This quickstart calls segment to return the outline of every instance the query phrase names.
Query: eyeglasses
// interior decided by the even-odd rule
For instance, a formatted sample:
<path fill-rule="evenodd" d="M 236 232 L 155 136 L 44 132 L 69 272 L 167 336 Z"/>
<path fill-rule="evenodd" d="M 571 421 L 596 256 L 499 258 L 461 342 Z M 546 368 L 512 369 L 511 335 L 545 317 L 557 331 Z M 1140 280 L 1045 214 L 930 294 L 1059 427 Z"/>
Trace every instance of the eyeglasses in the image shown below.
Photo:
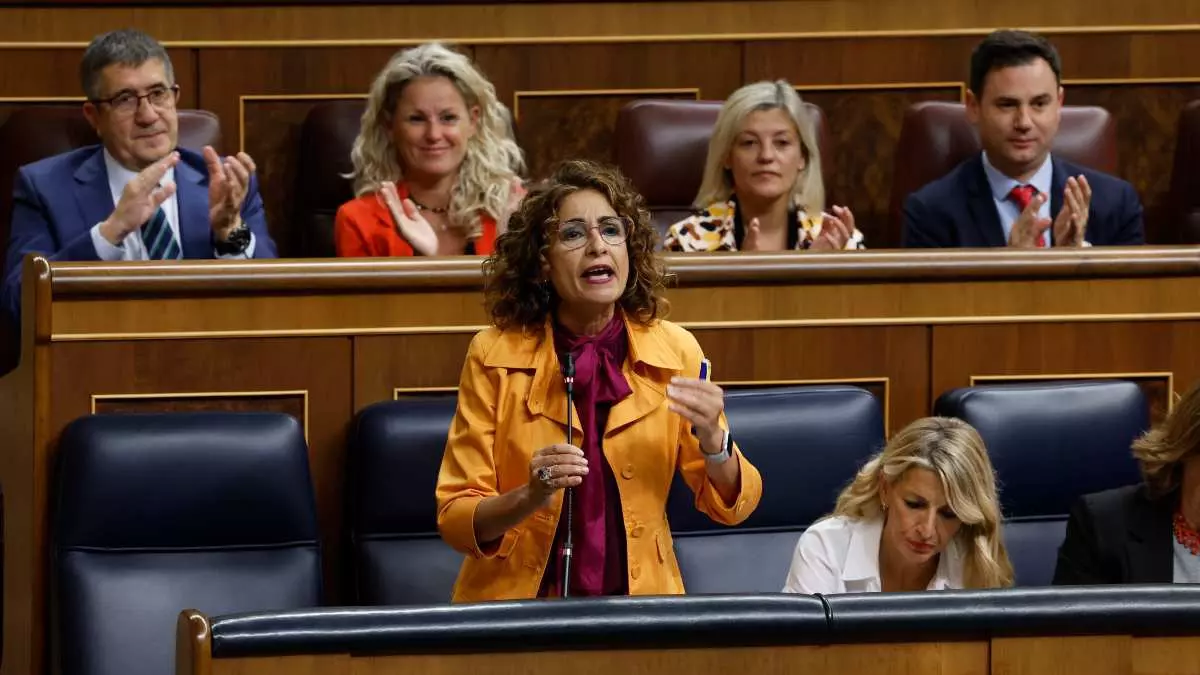
<path fill-rule="evenodd" d="M 146 100 L 151 106 L 159 110 L 168 110 L 174 108 L 179 90 L 179 85 L 155 87 L 143 94 L 126 91 L 106 99 L 91 99 L 92 104 L 108 104 L 115 114 L 126 116 L 135 114 L 139 108 L 142 100 Z"/>
<path fill-rule="evenodd" d="M 594 226 L 581 219 L 574 219 L 561 222 L 557 231 L 557 240 L 566 250 L 573 250 L 584 246 L 588 239 L 588 234 L 592 229 L 596 229 L 605 243 L 614 246 L 624 243 L 632 226 L 632 222 L 629 218 L 620 216 L 601 217 Z"/>

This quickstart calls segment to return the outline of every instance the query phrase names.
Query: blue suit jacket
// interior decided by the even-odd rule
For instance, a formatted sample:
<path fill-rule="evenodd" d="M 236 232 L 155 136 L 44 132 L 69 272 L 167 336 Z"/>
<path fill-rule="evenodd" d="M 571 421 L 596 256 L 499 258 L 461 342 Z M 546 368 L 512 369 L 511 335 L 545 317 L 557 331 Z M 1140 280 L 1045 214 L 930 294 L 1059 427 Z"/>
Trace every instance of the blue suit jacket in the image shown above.
<path fill-rule="evenodd" d="M 101 145 L 95 145 L 61 154 L 21 167 L 15 179 L 11 231 L 6 259 L 3 299 L 5 308 L 19 321 L 21 296 L 21 265 L 27 253 L 37 253 L 57 261 L 98 261 L 90 233 L 92 227 L 108 218 L 114 207 Z M 181 148 L 175 173 L 182 254 L 185 259 L 206 259 L 214 256 L 208 213 L 208 177 L 203 155 Z M 256 178 L 252 178 L 241 212 L 242 218 L 255 235 L 255 258 L 277 258 L 276 247 L 268 232 Z"/>
<path fill-rule="evenodd" d="M 907 248 L 962 247 L 1005 247 L 1007 242 L 983 165 L 982 154 L 978 154 L 961 164 L 945 176 L 926 185 L 906 198 L 903 208 L 903 246 Z M 1052 156 L 1051 218 L 1056 217 L 1062 208 L 1063 194 L 1068 177 L 1084 174 L 1093 191 L 1085 237 L 1092 245 L 1120 246 L 1144 243 L 1142 207 L 1135 189 L 1127 182 L 1109 175 L 1074 165 Z"/>

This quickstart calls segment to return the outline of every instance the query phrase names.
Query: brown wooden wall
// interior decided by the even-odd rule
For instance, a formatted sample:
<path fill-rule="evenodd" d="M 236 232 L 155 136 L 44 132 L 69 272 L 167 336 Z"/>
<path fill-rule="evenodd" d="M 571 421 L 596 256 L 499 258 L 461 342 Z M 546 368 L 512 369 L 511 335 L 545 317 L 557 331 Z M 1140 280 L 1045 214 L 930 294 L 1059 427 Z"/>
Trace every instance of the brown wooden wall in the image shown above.
<path fill-rule="evenodd" d="M 431 37 L 448 38 L 476 60 L 517 116 L 519 134 L 535 178 L 562 157 L 612 158 L 611 139 L 617 111 L 624 102 L 641 97 L 722 99 L 746 81 L 785 77 L 829 115 L 836 166 L 826 180 L 832 200 L 852 206 L 872 248 L 898 245 L 886 227 L 896 140 L 905 107 L 918 100 L 961 100 L 970 49 L 990 27 L 1011 24 L 1045 26 L 1064 58 L 1068 103 L 1103 105 L 1119 120 L 1119 174 L 1136 185 L 1146 206 L 1149 239 L 1157 244 L 1176 241 L 1166 198 L 1181 107 L 1200 95 L 1200 3 L 1132 3 L 1109 1 L 971 3 L 943 0 L 915 3 L 892 0 L 795 0 L 778 2 L 517 3 L 480 6 L 206 7 L 44 8 L 0 9 L 0 123 L 14 107 L 41 102 L 68 103 L 79 96 L 77 65 L 84 43 L 97 31 L 129 24 L 151 31 L 169 44 L 184 93 L 181 106 L 212 109 L 224 122 L 226 151 L 241 146 L 259 160 L 269 219 L 286 256 L 298 254 L 286 224 L 293 219 L 299 128 L 310 107 L 324 99 L 362 97 L 376 71 L 397 48 Z"/>

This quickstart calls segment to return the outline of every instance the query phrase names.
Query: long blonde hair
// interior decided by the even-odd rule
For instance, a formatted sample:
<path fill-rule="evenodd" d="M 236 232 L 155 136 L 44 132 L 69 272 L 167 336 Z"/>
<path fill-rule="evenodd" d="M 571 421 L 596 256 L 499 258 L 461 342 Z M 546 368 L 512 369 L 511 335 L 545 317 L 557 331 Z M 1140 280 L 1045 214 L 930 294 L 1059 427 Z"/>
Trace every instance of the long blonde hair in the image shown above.
<path fill-rule="evenodd" d="M 370 89 L 367 106 L 361 120 L 360 131 L 351 150 L 355 196 L 377 191 L 382 182 L 403 179 L 391 133 L 392 118 L 403 90 L 412 80 L 421 77 L 446 77 L 456 86 L 469 110 L 478 106 L 479 114 L 475 133 L 468 142 L 463 162 L 459 169 L 449 207 L 450 223 L 465 230 L 468 236 L 477 236 L 481 229 L 480 214 L 484 212 L 499 220 L 506 217 L 515 177 L 524 170 L 523 154 L 513 138 L 507 110 L 497 98 L 494 86 L 475 68 L 468 58 L 437 43 L 429 43 L 397 53 L 376 77 Z"/>
<path fill-rule="evenodd" d="M 833 515 L 859 519 L 882 518 L 881 486 L 885 482 L 893 486 L 907 470 L 923 467 L 938 476 L 944 488 L 949 506 L 962 524 L 956 536 L 964 552 L 964 587 L 969 588 L 988 588 L 1007 587 L 1013 585 L 1013 570 L 1001 536 L 1001 517 L 994 471 L 982 440 L 976 430 L 965 422 L 954 418 L 928 417 L 914 421 L 893 437 L 883 450 L 867 462 L 838 497 Z"/>
<path fill-rule="evenodd" d="M 796 128 L 805 162 L 805 167 L 798 176 L 792 192 L 792 203 L 814 216 L 820 214 L 825 207 L 825 194 L 821 166 L 820 153 L 813 122 L 794 88 L 784 80 L 763 81 L 745 85 L 730 95 L 721 108 L 709 145 L 702 183 L 694 204 L 695 208 L 702 209 L 714 203 L 727 201 L 735 192 L 731 173 L 725 166 L 736 138 L 746 117 L 757 111 L 780 109 L 788 114 Z"/>
<path fill-rule="evenodd" d="M 1200 382 L 1198 382 L 1180 399 L 1164 420 L 1133 443 L 1132 450 L 1150 494 L 1155 497 L 1162 497 L 1181 485 L 1183 461 L 1200 452 Z"/>

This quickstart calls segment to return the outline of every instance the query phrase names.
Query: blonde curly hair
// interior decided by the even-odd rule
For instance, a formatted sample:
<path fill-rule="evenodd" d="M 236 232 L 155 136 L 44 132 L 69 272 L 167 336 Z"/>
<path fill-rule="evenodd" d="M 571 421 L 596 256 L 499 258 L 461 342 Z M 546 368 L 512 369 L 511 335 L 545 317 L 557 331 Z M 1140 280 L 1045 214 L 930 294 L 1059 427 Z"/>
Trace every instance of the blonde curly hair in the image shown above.
<path fill-rule="evenodd" d="M 370 89 L 367 105 L 351 153 L 354 170 L 349 176 L 353 181 L 356 197 L 378 191 L 382 182 L 403 180 L 403 171 L 399 163 L 391 132 L 393 117 L 403 89 L 414 79 L 422 77 L 445 77 L 455 85 L 469 108 L 479 108 L 475 134 L 468 141 L 464 160 L 459 169 L 448 211 L 451 224 L 470 237 L 477 237 L 481 230 L 481 213 L 488 213 L 502 225 L 508 211 L 515 180 L 525 169 L 523 154 L 513 138 L 508 110 L 497 98 L 494 86 L 477 70 L 467 57 L 435 42 L 398 52 L 376 77 Z"/>
<path fill-rule="evenodd" d="M 928 417 L 914 421 L 894 436 L 883 450 L 868 461 L 838 497 L 833 515 L 857 519 L 881 518 L 883 514 L 881 488 L 883 484 L 894 485 L 906 471 L 915 468 L 927 469 L 939 477 L 945 491 L 948 504 L 962 524 L 956 536 L 964 552 L 964 587 L 969 588 L 995 588 L 1012 586 L 1014 577 L 1013 569 L 1001 536 L 1001 516 L 994 472 L 981 437 L 971 425 L 954 418 Z"/>

